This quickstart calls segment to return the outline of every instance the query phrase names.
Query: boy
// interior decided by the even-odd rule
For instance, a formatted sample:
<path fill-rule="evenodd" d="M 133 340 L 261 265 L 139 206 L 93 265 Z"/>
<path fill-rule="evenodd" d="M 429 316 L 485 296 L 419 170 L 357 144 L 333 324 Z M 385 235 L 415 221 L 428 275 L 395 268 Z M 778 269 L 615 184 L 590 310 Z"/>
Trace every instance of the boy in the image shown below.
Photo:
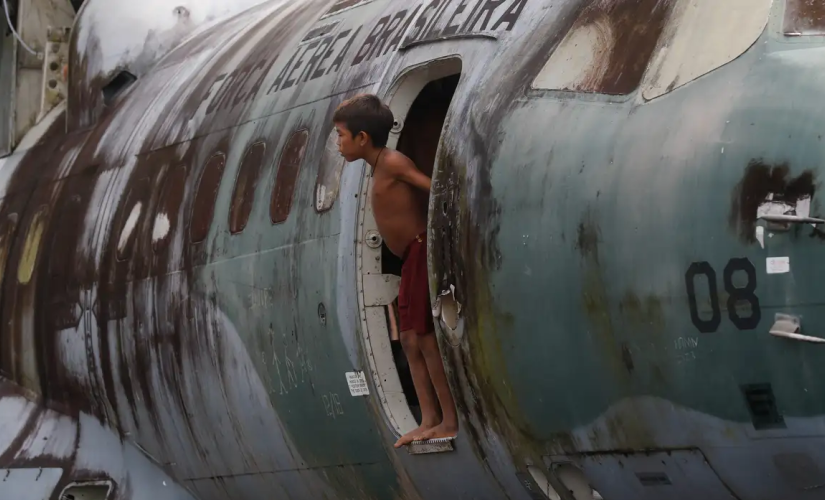
<path fill-rule="evenodd" d="M 456 412 L 436 340 L 430 303 L 427 270 L 426 239 L 427 224 L 425 207 L 421 207 L 415 188 L 430 193 L 431 180 L 418 169 L 408 157 L 397 151 L 385 147 L 394 119 L 391 111 L 374 95 L 362 94 L 345 101 L 338 107 L 332 119 L 337 131 L 339 151 L 349 163 L 363 158 L 371 168 L 373 180 L 371 196 L 372 206 L 378 229 L 389 250 L 403 260 L 401 284 L 398 299 L 402 347 L 407 357 L 415 389 L 421 406 L 422 420 L 419 427 L 403 436 L 394 444 L 397 448 L 413 441 L 456 436 L 458 428 Z"/>

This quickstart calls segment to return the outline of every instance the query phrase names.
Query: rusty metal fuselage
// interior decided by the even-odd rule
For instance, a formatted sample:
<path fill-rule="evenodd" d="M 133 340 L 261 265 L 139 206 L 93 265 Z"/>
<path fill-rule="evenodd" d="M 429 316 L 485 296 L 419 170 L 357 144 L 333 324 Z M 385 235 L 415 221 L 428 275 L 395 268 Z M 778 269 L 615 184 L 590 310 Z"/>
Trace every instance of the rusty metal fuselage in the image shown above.
<path fill-rule="evenodd" d="M 770 335 L 775 313 L 801 316 L 806 335 L 825 335 L 818 259 L 822 227 L 766 225 L 758 214 L 777 199 L 800 214 L 821 215 L 816 193 L 823 149 L 821 126 L 821 13 L 800 0 L 757 0 L 739 17 L 742 1 L 540 0 L 305 0 L 262 2 L 227 19 L 179 34 L 170 51 L 107 66 L 106 43 L 79 18 L 74 31 L 68 99 L 31 132 L 38 141 L 22 148 L 0 166 L 0 411 L 0 464 L 22 490 L 38 482 L 24 471 L 46 469 L 43 498 L 57 499 L 66 486 L 82 481 L 111 481 L 111 499 L 344 499 L 539 498 L 550 488 L 584 491 L 568 482 L 583 478 L 607 500 L 670 498 L 815 498 L 825 470 L 822 358 L 816 346 Z M 405 417 L 393 409 L 395 367 L 381 356 L 383 311 L 393 281 L 381 271 L 380 248 L 370 246 L 369 176 L 362 163 L 345 164 L 334 149 L 332 113 L 345 98 L 374 91 L 400 109 L 410 107 L 409 83 L 441 71 L 459 76 L 435 153 L 429 239 L 432 298 L 450 289 L 461 308 L 458 328 L 438 327 L 440 346 L 462 421 L 454 451 L 417 456 L 392 447 Z M 365 372 L 369 396 L 351 396 L 346 373 Z M 138 79 L 120 89 L 114 77 L 124 70 Z"/>

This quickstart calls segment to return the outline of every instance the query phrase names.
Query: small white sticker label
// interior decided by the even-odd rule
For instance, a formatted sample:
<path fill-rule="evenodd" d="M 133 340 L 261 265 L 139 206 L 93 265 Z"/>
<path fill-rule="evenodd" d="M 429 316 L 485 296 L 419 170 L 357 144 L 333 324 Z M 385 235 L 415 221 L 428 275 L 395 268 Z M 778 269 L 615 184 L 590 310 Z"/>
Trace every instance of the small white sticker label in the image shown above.
<path fill-rule="evenodd" d="M 369 390 L 363 371 L 357 372 L 346 372 L 346 376 L 350 392 L 353 397 L 369 395 Z"/>
<path fill-rule="evenodd" d="M 789 257 L 773 257 L 771 258 L 767 258 L 766 261 L 767 274 L 775 274 L 788 273 L 790 270 L 790 264 Z"/>

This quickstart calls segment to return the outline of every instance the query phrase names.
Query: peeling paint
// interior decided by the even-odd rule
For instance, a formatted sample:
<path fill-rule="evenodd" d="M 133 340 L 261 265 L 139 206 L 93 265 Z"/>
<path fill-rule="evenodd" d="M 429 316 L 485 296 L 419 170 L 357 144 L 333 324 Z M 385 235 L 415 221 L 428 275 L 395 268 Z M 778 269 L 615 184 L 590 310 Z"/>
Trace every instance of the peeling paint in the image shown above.
<path fill-rule="evenodd" d="M 142 202 L 137 202 L 132 208 L 120 234 L 117 248 L 120 253 L 124 252 L 125 249 L 128 242 L 132 237 L 135 231 L 139 219 L 142 213 Z"/>
<path fill-rule="evenodd" d="M 153 244 L 163 239 L 168 235 L 170 228 L 170 224 L 168 216 L 164 213 L 160 213 L 155 217 L 155 222 L 153 227 L 152 238 Z M 125 231 L 129 228 L 131 219 L 131 213 L 124 230 Z"/>

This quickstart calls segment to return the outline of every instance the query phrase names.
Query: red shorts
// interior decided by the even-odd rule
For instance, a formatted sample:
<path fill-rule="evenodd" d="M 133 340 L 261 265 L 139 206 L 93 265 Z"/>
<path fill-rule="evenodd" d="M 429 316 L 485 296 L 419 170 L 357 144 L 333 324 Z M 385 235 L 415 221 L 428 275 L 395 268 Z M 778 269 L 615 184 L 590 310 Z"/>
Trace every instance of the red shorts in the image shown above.
<path fill-rule="evenodd" d="M 432 309 L 430 302 L 427 266 L 427 254 L 426 233 L 421 233 L 407 246 L 402 267 L 401 280 L 398 301 L 401 332 L 413 330 L 419 335 L 425 335 L 434 332 Z"/>

